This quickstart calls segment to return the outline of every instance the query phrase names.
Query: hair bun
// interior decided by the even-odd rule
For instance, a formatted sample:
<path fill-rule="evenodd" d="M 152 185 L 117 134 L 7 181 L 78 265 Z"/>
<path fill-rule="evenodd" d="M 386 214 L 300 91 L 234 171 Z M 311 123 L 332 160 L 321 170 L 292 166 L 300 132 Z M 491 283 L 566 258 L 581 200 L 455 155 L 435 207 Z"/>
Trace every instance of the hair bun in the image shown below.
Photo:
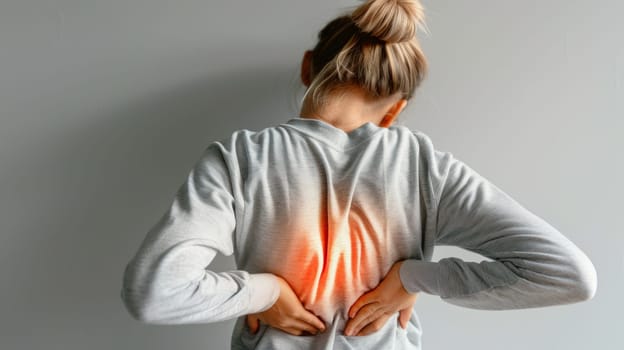
<path fill-rule="evenodd" d="M 367 0 L 364 4 L 355 9 L 351 15 L 353 22 L 359 27 L 361 31 L 369 34 L 387 43 L 395 43 L 409 41 L 414 38 L 419 27 L 424 27 L 424 9 L 419 0 Z"/>

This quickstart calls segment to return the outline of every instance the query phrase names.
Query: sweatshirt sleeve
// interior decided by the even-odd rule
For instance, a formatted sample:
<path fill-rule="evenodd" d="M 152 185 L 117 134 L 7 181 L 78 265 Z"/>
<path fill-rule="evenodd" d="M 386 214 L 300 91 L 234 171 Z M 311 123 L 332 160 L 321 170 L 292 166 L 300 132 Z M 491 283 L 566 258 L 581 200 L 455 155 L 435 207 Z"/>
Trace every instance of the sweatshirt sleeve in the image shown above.
<path fill-rule="evenodd" d="M 279 285 L 275 275 L 268 273 L 251 273 L 241 270 L 221 272 L 210 271 L 209 266 L 217 252 L 230 256 L 233 252 L 233 237 L 236 226 L 236 209 L 228 167 L 234 163 L 226 161 L 229 154 L 220 142 L 214 142 L 205 149 L 200 158 L 176 193 L 172 204 L 160 219 L 148 232 L 135 255 L 125 267 L 120 296 L 129 313 L 139 321 L 155 324 L 182 324 L 215 322 L 266 310 L 276 301 L 279 295 Z"/>
<path fill-rule="evenodd" d="M 422 292 L 440 296 L 443 301 L 467 308 L 495 310 L 531 308 L 579 302 L 593 298 L 597 288 L 597 277 L 595 268 L 587 256 L 573 243 L 550 224 L 528 210 L 491 182 L 449 152 L 433 151 L 434 159 L 432 164 L 436 169 L 430 173 L 440 178 L 438 189 L 435 194 L 437 205 L 433 213 L 436 224 L 434 245 L 448 245 L 460 247 L 487 257 L 493 261 L 470 262 L 454 257 L 443 258 L 436 262 L 411 259 L 405 260 L 400 269 L 400 277 L 405 289 L 412 293 Z"/>

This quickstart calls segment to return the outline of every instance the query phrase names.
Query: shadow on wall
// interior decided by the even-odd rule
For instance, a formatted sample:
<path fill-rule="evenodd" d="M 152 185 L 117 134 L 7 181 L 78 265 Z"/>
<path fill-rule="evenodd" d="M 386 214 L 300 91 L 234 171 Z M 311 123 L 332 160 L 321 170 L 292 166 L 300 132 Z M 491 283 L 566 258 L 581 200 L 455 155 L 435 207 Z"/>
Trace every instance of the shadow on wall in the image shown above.
<path fill-rule="evenodd" d="M 109 336 L 111 320 L 129 318 L 119 296 L 124 268 L 151 227 L 172 203 L 174 195 L 207 145 L 226 136 L 237 129 L 257 130 L 284 122 L 298 114 L 297 99 L 304 95 L 295 67 L 258 67 L 245 71 L 221 75 L 154 94 L 71 120 L 80 120 L 79 126 L 68 128 L 61 137 L 56 136 L 44 141 L 45 147 L 28 156 L 30 161 L 18 167 L 7 165 L 11 172 L 5 179 L 12 184 L 29 189 L 13 201 L 14 210 L 34 212 L 33 219 L 21 223 L 13 234 L 29 237 L 23 248 L 17 247 L 3 260 L 13 265 L 18 261 L 26 261 L 37 267 L 20 276 L 10 276 L 16 280 L 4 293 L 10 293 L 10 300 L 20 299 L 7 310 L 17 320 L 8 328 L 29 329 L 35 316 L 44 324 L 50 323 L 60 326 L 48 332 L 55 337 L 82 337 L 93 340 Z M 233 268 L 233 258 L 218 256 L 212 268 L 218 271 Z M 27 310 L 17 305 L 29 305 Z"/>

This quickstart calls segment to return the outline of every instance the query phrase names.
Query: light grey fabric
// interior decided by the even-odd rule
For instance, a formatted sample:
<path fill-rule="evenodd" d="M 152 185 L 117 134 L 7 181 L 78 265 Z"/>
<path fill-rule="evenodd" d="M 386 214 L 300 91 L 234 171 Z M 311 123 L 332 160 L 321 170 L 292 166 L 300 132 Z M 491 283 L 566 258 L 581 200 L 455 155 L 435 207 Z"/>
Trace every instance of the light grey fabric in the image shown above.
<path fill-rule="evenodd" d="M 399 273 L 406 290 L 437 295 L 449 303 L 477 309 L 517 309 L 578 302 L 594 297 L 597 281 L 595 268 L 585 254 L 559 231 L 522 206 L 451 153 L 437 150 L 428 135 L 397 124 L 386 129 L 369 122 L 348 133 L 321 120 L 295 117 L 281 124 L 258 131 L 238 130 L 207 147 L 176 194 L 171 207 L 151 229 L 125 270 L 121 296 L 129 312 L 140 321 L 157 324 L 205 323 L 237 318 L 232 337 L 232 349 L 421 349 L 422 328 L 415 309 L 406 331 L 399 327 L 396 315 L 380 330 L 368 336 L 343 336 L 349 306 L 363 293 L 377 286 L 395 261 L 405 260 Z M 244 323 L 245 315 L 268 309 L 278 297 L 279 289 L 274 273 L 286 279 L 300 297 L 304 306 L 319 316 L 329 328 L 319 335 L 294 336 L 262 324 L 259 333 L 251 334 Z M 493 259 L 478 263 L 452 258 L 430 261 L 435 245 L 456 245 Z M 215 254 L 235 255 L 237 271 L 214 272 L 209 269 Z"/>

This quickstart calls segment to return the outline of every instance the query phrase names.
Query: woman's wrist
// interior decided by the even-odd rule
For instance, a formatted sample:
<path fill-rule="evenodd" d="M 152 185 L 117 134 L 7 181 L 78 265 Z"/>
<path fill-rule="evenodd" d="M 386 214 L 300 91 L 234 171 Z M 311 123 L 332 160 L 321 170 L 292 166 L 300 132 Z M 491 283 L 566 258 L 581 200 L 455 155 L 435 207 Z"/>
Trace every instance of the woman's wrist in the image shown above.
<path fill-rule="evenodd" d="M 256 313 L 264 311 L 270 308 L 278 300 L 281 293 L 281 284 L 279 276 L 269 273 L 255 273 L 250 275 L 250 296 L 248 309 L 249 309 L 248 313 Z"/>

